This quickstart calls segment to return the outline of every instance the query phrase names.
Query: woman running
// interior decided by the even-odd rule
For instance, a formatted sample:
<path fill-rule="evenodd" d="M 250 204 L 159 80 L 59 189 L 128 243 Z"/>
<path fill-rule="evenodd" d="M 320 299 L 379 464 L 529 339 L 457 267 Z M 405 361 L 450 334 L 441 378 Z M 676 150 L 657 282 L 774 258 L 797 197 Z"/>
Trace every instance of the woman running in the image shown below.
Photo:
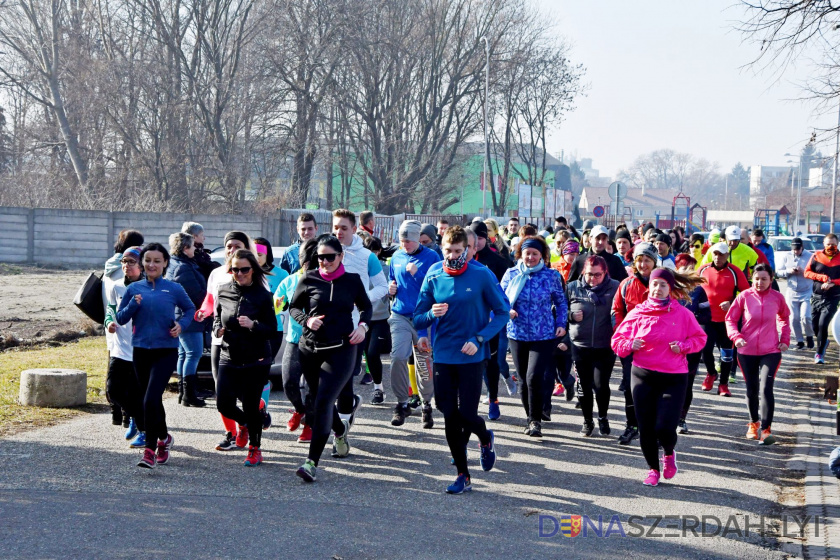
<path fill-rule="evenodd" d="M 351 450 L 347 435 L 351 426 L 348 420 L 341 419 L 335 404 L 339 394 L 352 377 L 357 345 L 364 342 L 372 311 L 366 288 L 358 275 L 345 272 L 343 264 L 344 248 L 337 238 L 326 234 L 319 237 L 317 250 L 318 270 L 309 270 L 299 282 L 290 305 L 290 315 L 304 327 L 299 347 L 302 370 L 310 391 L 312 407 L 312 438 L 307 459 L 296 474 L 308 483 L 316 481 L 316 468 L 332 427 L 335 434 L 332 456 L 345 458 Z M 356 325 L 353 320 L 354 304 L 360 314 L 360 322 Z"/>
<path fill-rule="evenodd" d="M 771 431 L 775 403 L 773 391 L 774 379 L 781 362 L 781 354 L 788 349 L 790 342 L 790 310 L 783 295 L 772 288 L 772 269 L 767 264 L 757 264 L 753 271 L 752 287 L 738 295 L 726 315 L 726 327 L 728 335 L 738 350 L 738 360 L 746 383 L 746 395 L 750 418 L 746 437 L 753 440 L 758 439 L 760 445 L 771 445 L 776 441 Z"/>
<path fill-rule="evenodd" d="M 600 435 L 607 435 L 611 432 L 607 416 L 610 397 L 610 389 L 609 382 L 615 361 L 615 355 L 610 346 L 612 330 L 611 305 L 619 286 L 619 282 L 609 277 L 606 263 L 602 257 L 595 255 L 587 258 L 582 276 L 567 286 L 567 293 L 569 304 L 569 327 L 571 335 L 573 357 L 582 389 L 581 407 L 584 420 L 580 434 L 586 437 L 590 436 L 594 429 L 593 414 L 593 388 L 599 416 L 598 421 Z"/>
<path fill-rule="evenodd" d="M 711 312 L 709 300 L 705 290 L 702 285 L 698 285 L 691 291 L 690 300 L 680 300 L 680 302 L 692 312 L 702 329 L 711 321 Z M 687 415 L 693 400 L 693 386 L 703 352 L 702 351 L 695 353 L 687 354 L 688 371 L 689 375 L 685 398 L 678 428 L 678 433 L 685 434 L 689 432 L 686 421 Z M 697 274 L 695 269 L 697 262 L 695 258 L 687 254 L 680 254 L 674 259 L 678 272 L 687 276 Z"/>
<path fill-rule="evenodd" d="M 475 433 L 480 441 L 480 463 L 484 471 L 492 470 L 496 459 L 493 431 L 487 429 L 484 420 L 477 414 L 486 362 L 490 357 L 489 340 L 503 329 L 509 317 L 510 306 L 498 286 L 493 275 L 481 267 L 468 262 L 468 241 L 466 232 L 459 225 L 446 229 L 442 242 L 444 257 L 442 268 L 434 268 L 424 279 L 413 318 L 416 329 L 424 329 L 435 323 L 437 328 L 433 343 L 434 365 L 434 394 L 437 407 L 444 416 L 446 437 L 458 474 L 455 482 L 447 487 L 446 493 L 458 494 L 471 490 L 470 475 L 467 466 L 467 447 L 471 434 Z"/>
<path fill-rule="evenodd" d="M 580 244 L 573 238 L 563 242 L 561 249 L 560 247 L 561 258 L 552 264 L 552 268 L 561 273 L 565 281 L 568 281 L 569 275 L 573 264 L 580 254 Z"/>
<path fill-rule="evenodd" d="M 677 441 L 677 428 L 685 396 L 688 379 L 688 367 L 686 355 L 701 351 L 706 341 L 706 335 L 690 311 L 678 303 L 677 299 L 688 299 L 688 294 L 700 281 L 696 278 L 683 276 L 668 269 L 658 268 L 651 273 L 649 283 L 649 298 L 629 313 L 613 335 L 612 348 L 621 357 L 633 356 L 631 387 L 639 426 L 641 449 L 650 469 L 643 484 L 657 486 L 660 478 L 659 446 L 664 452 L 662 474 L 666 480 L 673 478 L 677 472 L 675 449 Z"/>
<path fill-rule="evenodd" d="M 260 399 L 269 374 L 274 355 L 270 340 L 277 335 L 277 327 L 272 295 L 265 287 L 263 280 L 265 274 L 256 257 L 248 250 L 240 249 L 235 252 L 227 268 L 233 277 L 231 281 L 218 287 L 214 317 L 214 335 L 222 340 L 216 383 L 217 408 L 222 415 L 235 421 L 240 426 L 237 438 L 237 447 L 250 444 L 244 466 L 257 466 L 263 461 L 260 449 L 263 419 L 260 409 Z M 237 397 L 242 401 L 242 410 L 236 406 Z"/>
<path fill-rule="evenodd" d="M 146 433 L 146 448 L 138 467 L 152 469 L 157 464 L 167 464 L 174 439 L 167 428 L 162 396 L 172 374 L 176 370 L 180 334 L 191 322 L 196 308 L 181 285 L 163 278 L 170 260 L 168 251 L 159 243 L 150 243 L 143 248 L 140 255 L 146 277 L 129 285 L 119 306 L 116 316 L 118 324 L 125 325 L 133 319 L 133 357 L 135 373 L 144 398 L 143 404 Z M 175 321 L 176 308 L 180 310 L 180 319 Z"/>
<path fill-rule="evenodd" d="M 516 250 L 517 265 L 505 272 L 500 284 L 510 303 L 510 320 L 507 324 L 507 334 L 515 367 L 521 383 L 521 400 L 526 413 L 528 424 L 524 433 L 532 437 L 542 437 L 541 424 L 542 419 L 545 375 L 552 363 L 557 340 L 565 335 L 567 320 L 567 304 L 563 280 L 558 272 L 546 266 L 550 259 L 548 244 L 540 237 L 527 237 L 521 241 Z"/>

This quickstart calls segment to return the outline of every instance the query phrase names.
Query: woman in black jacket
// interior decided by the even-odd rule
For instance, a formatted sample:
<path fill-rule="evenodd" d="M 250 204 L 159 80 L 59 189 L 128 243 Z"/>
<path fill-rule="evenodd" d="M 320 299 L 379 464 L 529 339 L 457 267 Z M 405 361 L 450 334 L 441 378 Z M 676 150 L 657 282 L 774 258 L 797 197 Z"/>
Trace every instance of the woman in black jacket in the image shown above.
<path fill-rule="evenodd" d="M 350 427 L 348 421 L 340 418 L 334 404 L 341 390 L 351 378 L 357 344 L 364 342 L 372 314 L 372 306 L 360 277 L 356 274 L 345 272 L 343 264 L 343 246 L 334 236 L 324 234 L 318 238 L 317 256 L 318 268 L 307 272 L 299 282 L 290 305 L 290 316 L 303 327 L 303 334 L 298 345 L 303 373 L 310 390 L 306 403 L 312 410 L 307 410 L 307 418 L 312 418 L 312 437 L 307 461 L 297 470 L 297 475 L 307 482 L 315 482 L 317 464 L 328 439 L 331 427 L 335 434 L 332 456 L 347 457 L 350 447 L 347 437 Z M 360 323 L 354 326 L 352 315 L 354 305 L 360 311 Z"/>
<path fill-rule="evenodd" d="M 567 294 L 569 309 L 569 328 L 572 344 L 573 357 L 582 389 L 581 404 L 584 420 L 580 434 L 589 437 L 594 430 L 593 413 L 593 388 L 599 416 L 599 432 L 603 435 L 609 435 L 610 429 L 607 414 L 610 397 L 609 381 L 615 362 L 615 355 L 610 346 L 612 331 L 611 306 L 620 282 L 609 277 L 606 260 L 594 254 L 586 259 L 581 277 L 567 285 Z"/>
<path fill-rule="evenodd" d="M 273 296 L 264 286 L 264 273 L 252 251 L 241 249 L 232 254 L 228 270 L 234 275 L 232 281 L 220 285 L 215 306 L 214 331 L 216 336 L 222 339 L 220 360 L 216 382 L 217 408 L 222 415 L 239 423 L 237 446 L 244 447 L 246 442 L 250 444 L 245 466 L 257 466 L 263 461 L 260 449 L 263 420 L 260 410 L 260 401 L 263 388 L 267 382 L 273 357 L 269 340 L 278 330 L 273 304 Z M 241 400 L 243 409 L 239 409 L 236 404 L 237 397 Z"/>

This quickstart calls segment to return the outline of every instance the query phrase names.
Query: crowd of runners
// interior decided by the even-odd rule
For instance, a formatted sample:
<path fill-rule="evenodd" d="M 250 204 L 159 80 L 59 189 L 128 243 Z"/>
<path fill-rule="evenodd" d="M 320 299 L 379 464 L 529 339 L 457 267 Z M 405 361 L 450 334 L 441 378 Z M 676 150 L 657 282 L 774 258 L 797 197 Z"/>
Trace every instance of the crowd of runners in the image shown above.
<path fill-rule="evenodd" d="M 168 462 L 174 439 L 167 426 L 162 398 L 173 372 L 178 372 L 179 404 L 201 408 L 212 395 L 220 415 L 218 451 L 246 450 L 245 466 L 261 465 L 262 432 L 273 422 L 268 411 L 271 365 L 279 361 L 284 392 L 293 407 L 285 424 L 309 450 L 296 474 L 306 482 L 314 482 L 322 453 L 331 440 L 331 457 L 344 458 L 351 454 L 350 434 L 363 399 L 376 406 L 393 403 L 392 426 L 401 426 L 416 413 L 427 430 L 441 419 L 457 477 L 445 490 L 457 494 L 471 489 L 468 453 L 472 434 L 477 440 L 481 470 L 492 471 L 497 455 L 492 423 L 500 420 L 499 387 L 521 397 L 522 411 L 505 410 L 509 418 L 524 418 L 524 437 L 540 438 L 551 420 L 553 396 L 576 402 L 582 417 L 581 437 L 598 433 L 610 436 L 610 379 L 619 366 L 624 426 L 616 442 L 629 446 L 637 437 L 648 468 L 643 484 L 654 486 L 677 474 L 677 435 L 689 433 L 688 416 L 700 362 L 707 371 L 700 388 L 730 398 L 737 368 L 744 379 L 748 419 L 746 437 L 762 445 L 773 445 L 774 379 L 794 329 L 796 349 L 814 348 L 816 363 L 824 363 L 830 323 L 840 300 L 840 257 L 836 235 L 826 235 L 823 249 L 811 254 L 794 238 L 791 252 L 778 261 L 760 229 L 746 232 L 737 226 L 686 237 L 681 227 L 662 232 L 652 225 L 612 230 L 600 225 L 579 232 L 562 217 L 543 230 L 512 217 L 506 225 L 477 218 L 467 227 L 404 220 L 393 245 L 375 237 L 375 215 L 336 209 L 329 224 L 318 224 L 311 213 L 301 213 L 296 224 L 299 238 L 276 262 L 269 240 L 233 230 L 224 237 L 224 264 L 212 262 L 200 223 L 187 223 L 169 238 L 169 247 L 144 241 L 141 231 L 121 231 L 105 270 L 106 331 L 110 362 L 106 387 L 114 424 L 123 424 L 131 447 L 144 450 L 138 466 L 150 469 Z M 207 338 L 216 392 L 202 393 L 195 380 Z M 381 354 L 390 354 L 390 388 L 384 386 Z M 787 279 L 786 295 L 779 293 L 776 277 Z"/>

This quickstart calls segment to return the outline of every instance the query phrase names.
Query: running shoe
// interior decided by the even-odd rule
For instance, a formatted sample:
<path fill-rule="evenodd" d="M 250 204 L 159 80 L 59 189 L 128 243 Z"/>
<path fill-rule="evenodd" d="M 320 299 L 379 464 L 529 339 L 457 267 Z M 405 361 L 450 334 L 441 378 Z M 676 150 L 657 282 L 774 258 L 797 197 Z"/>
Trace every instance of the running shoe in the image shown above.
<path fill-rule="evenodd" d="M 296 411 L 292 409 L 293 410 L 288 410 L 291 414 L 287 422 L 287 427 L 288 431 L 293 432 L 297 430 L 304 418 L 305 413 Z"/>
<path fill-rule="evenodd" d="M 369 402 L 373 405 L 379 405 L 384 403 L 385 397 L 385 392 L 380 389 L 375 389 Z"/>
<path fill-rule="evenodd" d="M 795 349 L 797 350 L 801 350 L 805 349 L 805 342 L 803 341 L 798 341 L 796 346 Z"/>
<path fill-rule="evenodd" d="M 711 391 L 717 376 L 711 374 L 707 374 L 700 388 L 704 391 Z"/>
<path fill-rule="evenodd" d="M 331 456 L 337 458 L 342 458 L 347 457 L 350 453 L 350 446 L 348 438 L 350 426 L 348 420 L 343 420 L 344 428 L 345 428 L 342 436 L 334 436 Z"/>
<path fill-rule="evenodd" d="M 633 426 L 628 425 L 623 433 L 619 436 L 618 440 L 619 444 L 624 445 L 629 445 L 633 439 L 640 437 L 639 436 L 638 428 Z"/>
<path fill-rule="evenodd" d="M 303 429 L 300 436 L 299 436 L 297 441 L 300 443 L 310 443 L 312 439 L 312 430 L 310 426 L 304 424 Z"/>
<path fill-rule="evenodd" d="M 142 459 L 136 465 L 141 468 L 152 469 L 156 466 L 156 458 L 155 451 L 151 449 L 146 448 L 143 455 Z"/>
<path fill-rule="evenodd" d="M 771 445 L 775 443 L 776 439 L 772 434 L 770 428 L 768 428 L 761 431 L 759 442 L 759 445 Z"/>
<path fill-rule="evenodd" d="M 263 430 L 267 430 L 271 427 L 272 423 L 272 418 L 269 412 L 265 409 L 261 409 Z"/>
<path fill-rule="evenodd" d="M 404 424 L 407 417 L 411 416 L 412 412 L 411 408 L 407 404 L 403 403 L 398 403 L 395 407 L 391 423 L 392 426 L 400 426 Z"/>
<path fill-rule="evenodd" d="M 735 372 L 734 372 L 730 375 L 729 382 L 730 384 L 734 384 L 737 383 L 737 376 Z"/>
<path fill-rule="evenodd" d="M 505 384 L 508 392 L 510 396 L 516 395 L 518 391 L 518 385 L 515 377 L 511 376 L 505 380 Z"/>
<path fill-rule="evenodd" d="M 488 430 L 490 437 L 490 441 L 488 444 L 480 446 L 480 465 L 484 471 L 490 471 L 494 467 L 496 460 L 496 452 L 494 444 L 495 439 L 493 430 Z"/>
<path fill-rule="evenodd" d="M 529 431 L 528 435 L 532 437 L 542 437 L 541 423 L 536 421 L 531 421 L 529 424 Z"/>
<path fill-rule="evenodd" d="M 728 384 L 720 384 L 718 388 L 718 395 L 725 397 L 731 397 L 731 393 L 728 387 Z"/>
<path fill-rule="evenodd" d="M 484 396 L 481 400 L 481 404 L 488 404 L 489 402 L 489 396 Z"/>
<path fill-rule="evenodd" d="M 244 462 L 244 466 L 249 467 L 259 466 L 262 462 L 262 456 L 260 448 L 255 446 L 250 446 L 247 456 Z"/>
<path fill-rule="evenodd" d="M 125 434 L 125 439 L 130 441 L 136 437 L 139 432 L 134 418 L 130 418 L 126 433 Z"/>
<path fill-rule="evenodd" d="M 610 434 L 611 432 L 608 419 L 607 417 L 601 418 L 599 417 L 598 421 L 599 429 L 600 434 L 605 436 Z"/>
<path fill-rule="evenodd" d="M 159 440 L 157 444 L 157 463 L 162 465 L 167 463 L 170 457 L 170 451 L 172 446 L 174 442 L 174 439 L 170 433 L 164 440 Z"/>
<path fill-rule="evenodd" d="M 235 436 L 231 432 L 227 432 L 224 437 L 217 445 L 215 449 L 219 451 L 230 451 L 238 448 L 235 443 Z"/>
<path fill-rule="evenodd" d="M 814 362 L 816 364 L 824 364 L 824 359 L 822 355 L 818 353 L 816 355 L 815 353 Z"/>
<path fill-rule="evenodd" d="M 146 436 L 145 432 L 139 432 L 135 438 L 129 445 L 130 448 L 145 448 L 146 444 Z"/>
<path fill-rule="evenodd" d="M 552 393 L 552 396 L 560 396 L 564 395 L 565 391 L 565 389 L 562 384 L 558 382 L 559 383 L 555 383 L 555 385 L 554 389 Z"/>
<path fill-rule="evenodd" d="M 238 432 L 235 439 L 235 444 L 238 448 L 243 449 L 248 445 L 249 438 L 249 434 L 247 426 L 239 425 L 238 428 Z"/>
<path fill-rule="evenodd" d="M 351 415 L 348 421 L 349 427 L 352 427 L 354 423 L 356 413 L 360 405 L 362 400 L 360 395 L 354 394 L 353 399 L 353 405 Z"/>
<path fill-rule="evenodd" d="M 678 424 L 678 433 L 681 434 L 685 434 L 689 433 L 689 429 L 688 429 L 686 421 L 683 418 Z"/>
<path fill-rule="evenodd" d="M 408 406 L 412 408 L 413 409 L 420 407 L 421 403 L 421 399 L 419 395 L 412 395 L 407 402 Z"/>
<path fill-rule="evenodd" d="M 651 469 L 643 482 L 644 485 L 653 486 L 657 486 L 659 483 L 660 474 L 658 470 Z"/>
<path fill-rule="evenodd" d="M 807 344 L 807 348 L 809 349 L 813 349 L 815 346 L 813 337 L 806 337 Z"/>
<path fill-rule="evenodd" d="M 451 494 L 461 494 L 472 490 L 470 479 L 465 475 L 459 474 L 454 483 L 446 487 L 446 493 Z"/>
<path fill-rule="evenodd" d="M 316 472 L 317 468 L 312 460 L 307 459 L 303 465 L 296 470 L 296 475 L 301 478 L 306 482 L 311 483 L 316 481 Z"/>
<path fill-rule="evenodd" d="M 746 433 L 746 438 L 753 440 L 759 440 L 759 426 L 760 426 L 759 422 L 749 422 L 748 425 L 748 429 Z"/>
<path fill-rule="evenodd" d="M 423 406 L 422 411 L 422 427 L 425 429 L 432 429 L 434 425 L 433 414 L 431 405 L 427 403 Z"/>
<path fill-rule="evenodd" d="M 488 420 L 498 420 L 500 416 L 500 412 L 498 400 L 489 403 L 488 412 Z"/>
<path fill-rule="evenodd" d="M 594 422 L 585 420 L 581 429 L 579 433 L 585 437 L 590 437 L 594 430 Z"/>
<path fill-rule="evenodd" d="M 678 473 L 678 468 L 676 462 L 676 455 L 674 451 L 671 455 L 663 455 L 663 465 L 662 476 L 667 480 L 671 479 Z"/>
<path fill-rule="evenodd" d="M 368 385 L 373 384 L 374 381 L 371 374 L 367 372 L 361 377 L 359 384 L 360 382 L 360 385 Z"/>

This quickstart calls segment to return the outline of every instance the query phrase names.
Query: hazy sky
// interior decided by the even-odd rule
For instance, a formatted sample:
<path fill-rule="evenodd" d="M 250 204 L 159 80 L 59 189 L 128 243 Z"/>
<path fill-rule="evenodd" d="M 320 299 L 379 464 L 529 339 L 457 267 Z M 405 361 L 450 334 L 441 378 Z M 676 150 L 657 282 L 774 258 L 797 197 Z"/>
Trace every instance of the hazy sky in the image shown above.
<path fill-rule="evenodd" d="M 803 96 L 796 83 L 806 70 L 802 67 L 774 82 L 774 75 L 741 68 L 757 52 L 754 44 L 742 43 L 743 36 L 732 27 L 744 12 L 735 0 L 597 0 L 538 0 L 541 7 L 558 20 L 558 31 L 572 42 L 571 59 L 587 66 L 588 96 L 579 100 L 578 107 L 549 139 L 549 151 L 557 155 L 561 150 L 594 159 L 593 166 L 613 178 L 619 169 L 629 166 L 641 154 L 668 147 L 719 163 L 721 171 L 727 171 L 738 161 L 748 165 L 786 165 L 786 152 L 798 152 L 816 126 L 831 128 L 838 117 L 822 115 L 810 104 L 794 100 Z M 834 151 L 832 142 L 819 147 L 825 154 Z"/>

